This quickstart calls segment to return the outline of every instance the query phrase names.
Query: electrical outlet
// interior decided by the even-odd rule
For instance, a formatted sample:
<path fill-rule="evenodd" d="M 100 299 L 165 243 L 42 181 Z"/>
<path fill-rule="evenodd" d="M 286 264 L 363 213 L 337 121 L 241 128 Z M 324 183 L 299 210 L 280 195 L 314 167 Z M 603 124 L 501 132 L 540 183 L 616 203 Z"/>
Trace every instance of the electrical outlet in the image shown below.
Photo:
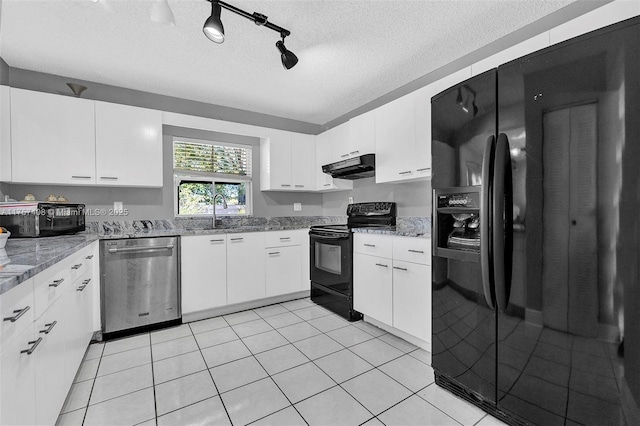
<path fill-rule="evenodd" d="M 117 212 L 123 211 L 123 202 L 114 201 L 113 207 L 114 211 L 119 211 Z"/>
<path fill-rule="evenodd" d="M 300 211 L 302 210 L 302 206 L 301 203 L 294 203 L 294 211 Z"/>
<path fill-rule="evenodd" d="M 354 202 L 354 201 L 353 197 L 348 197 L 348 202 L 349 204 L 353 204 Z"/>

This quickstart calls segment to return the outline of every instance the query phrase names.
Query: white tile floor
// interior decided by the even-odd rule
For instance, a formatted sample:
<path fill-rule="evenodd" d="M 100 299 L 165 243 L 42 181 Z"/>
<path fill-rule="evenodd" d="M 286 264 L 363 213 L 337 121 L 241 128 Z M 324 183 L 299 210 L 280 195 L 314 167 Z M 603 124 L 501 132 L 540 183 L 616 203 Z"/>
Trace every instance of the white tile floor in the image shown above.
<path fill-rule="evenodd" d="M 90 346 L 57 423 L 61 425 L 193 425 L 244 424 L 267 425 L 468 425 L 488 426 L 503 424 L 477 408 L 436 386 L 429 353 L 364 322 L 351 323 L 305 299 L 292 301 L 205 320 Z"/>

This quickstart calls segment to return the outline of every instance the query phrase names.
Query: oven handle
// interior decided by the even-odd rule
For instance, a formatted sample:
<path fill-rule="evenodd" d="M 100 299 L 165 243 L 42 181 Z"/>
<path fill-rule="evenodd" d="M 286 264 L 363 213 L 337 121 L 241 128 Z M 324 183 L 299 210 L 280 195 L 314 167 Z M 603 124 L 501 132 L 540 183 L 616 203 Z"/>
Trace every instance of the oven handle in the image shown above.
<path fill-rule="evenodd" d="M 323 235 L 312 233 L 314 234 L 310 234 L 311 237 L 315 237 L 318 239 L 332 240 L 336 240 L 349 239 L 349 235 L 339 236 L 335 236 Z"/>

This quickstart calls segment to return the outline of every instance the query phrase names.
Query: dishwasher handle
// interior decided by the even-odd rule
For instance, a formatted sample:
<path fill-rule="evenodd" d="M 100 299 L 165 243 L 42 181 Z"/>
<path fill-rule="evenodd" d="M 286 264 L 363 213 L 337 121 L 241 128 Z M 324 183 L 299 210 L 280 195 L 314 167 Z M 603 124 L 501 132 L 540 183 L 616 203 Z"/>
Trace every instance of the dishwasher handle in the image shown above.
<path fill-rule="evenodd" d="M 174 244 L 169 244 L 165 246 L 149 247 L 134 247 L 116 248 L 112 248 L 108 249 L 109 253 L 132 252 L 138 252 L 152 250 L 170 250 L 174 248 Z"/>

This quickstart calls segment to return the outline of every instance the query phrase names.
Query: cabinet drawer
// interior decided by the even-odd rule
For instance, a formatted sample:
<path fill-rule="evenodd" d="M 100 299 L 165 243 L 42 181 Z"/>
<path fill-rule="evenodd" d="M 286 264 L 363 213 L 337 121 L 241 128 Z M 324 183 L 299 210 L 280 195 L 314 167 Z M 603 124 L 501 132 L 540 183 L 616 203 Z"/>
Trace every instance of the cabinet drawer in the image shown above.
<path fill-rule="evenodd" d="M 29 279 L 0 296 L 0 314 L 2 318 L 0 325 L 0 346 L 4 347 L 7 344 L 14 338 L 30 326 L 34 319 L 33 279 Z"/>
<path fill-rule="evenodd" d="M 303 236 L 303 232 L 309 232 L 305 230 L 290 230 L 288 231 L 278 231 L 266 232 L 265 238 L 266 240 L 266 247 L 294 246 L 302 245 Z"/>
<path fill-rule="evenodd" d="M 404 237 L 395 237 L 393 243 L 393 259 L 403 261 L 417 263 L 425 265 L 431 265 L 431 239 L 426 238 Z"/>
<path fill-rule="evenodd" d="M 58 299 L 73 282 L 72 269 L 72 259 L 66 259 L 38 274 L 34 278 L 34 294 L 35 314 L 34 318 L 37 319 L 47 310 L 50 305 Z"/>
<path fill-rule="evenodd" d="M 392 259 L 392 243 L 393 239 L 392 236 L 386 235 L 362 233 L 354 233 L 354 252 L 364 254 Z"/>

